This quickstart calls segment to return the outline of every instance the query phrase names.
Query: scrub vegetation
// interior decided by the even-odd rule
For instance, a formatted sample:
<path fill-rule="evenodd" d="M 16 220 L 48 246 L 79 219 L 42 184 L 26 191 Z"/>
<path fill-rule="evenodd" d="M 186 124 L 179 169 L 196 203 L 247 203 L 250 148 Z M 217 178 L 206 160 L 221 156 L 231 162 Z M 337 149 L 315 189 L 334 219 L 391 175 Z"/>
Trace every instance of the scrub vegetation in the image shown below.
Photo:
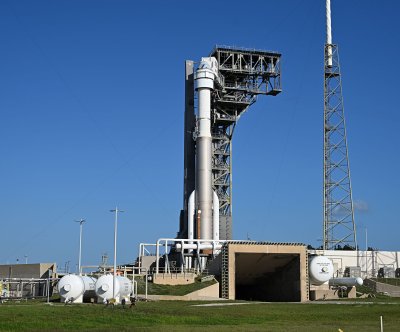
<path fill-rule="evenodd" d="M 186 331 L 339 331 L 380 331 L 380 316 L 383 316 L 384 331 L 398 331 L 400 324 L 400 299 L 368 299 L 353 301 L 310 303 L 246 303 L 225 301 L 211 303 L 213 306 L 195 306 L 206 302 L 161 301 L 157 302 L 139 302 L 131 308 L 127 306 L 108 307 L 98 304 L 65 305 L 58 303 L 47 305 L 43 303 L 9 302 L 0 305 L 0 331 L 7 331 Z"/>

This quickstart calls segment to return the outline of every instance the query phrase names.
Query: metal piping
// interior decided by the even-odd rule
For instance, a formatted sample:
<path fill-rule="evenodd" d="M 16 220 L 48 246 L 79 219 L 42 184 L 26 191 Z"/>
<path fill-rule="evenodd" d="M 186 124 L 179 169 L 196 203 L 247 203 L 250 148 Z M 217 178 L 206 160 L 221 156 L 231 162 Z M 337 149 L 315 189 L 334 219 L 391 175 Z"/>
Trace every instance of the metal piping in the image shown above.
<path fill-rule="evenodd" d="M 159 238 L 156 243 L 156 262 L 155 273 L 158 274 L 160 266 L 159 262 L 161 254 L 160 251 L 160 247 L 163 246 L 165 250 L 164 249 L 164 253 L 168 258 L 168 249 L 172 247 L 176 248 L 179 252 L 181 248 L 186 249 L 197 249 L 197 254 L 199 257 L 200 250 L 207 249 L 212 249 L 214 254 L 216 254 L 218 250 L 222 248 L 223 243 L 230 241 L 224 240 L 214 241 L 211 239 L 194 239 L 192 244 L 187 243 L 189 239 Z"/>
<path fill-rule="evenodd" d="M 187 244 L 177 243 L 175 246 L 176 250 L 179 251 L 183 248 L 184 249 L 192 249 L 201 250 L 208 249 L 219 250 L 222 248 L 222 244 L 217 244 L 211 240 L 210 241 L 209 243 L 199 243 Z"/>

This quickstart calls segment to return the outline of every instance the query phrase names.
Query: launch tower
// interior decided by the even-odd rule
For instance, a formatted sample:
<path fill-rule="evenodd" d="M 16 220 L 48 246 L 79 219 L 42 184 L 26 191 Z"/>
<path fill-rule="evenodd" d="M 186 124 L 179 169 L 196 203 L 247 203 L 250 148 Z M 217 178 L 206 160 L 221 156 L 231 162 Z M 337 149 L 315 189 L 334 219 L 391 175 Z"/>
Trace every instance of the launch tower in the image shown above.
<path fill-rule="evenodd" d="M 184 184 L 183 207 L 180 217 L 180 223 L 178 238 L 189 238 L 188 229 L 188 219 L 194 218 L 196 226 L 190 232 L 203 231 L 199 227 L 202 218 L 211 219 L 209 210 L 212 203 L 204 203 L 204 199 L 209 200 L 213 195 L 210 190 L 203 194 L 204 186 L 199 182 L 208 183 L 208 177 L 203 176 L 207 170 L 209 157 L 211 170 L 210 175 L 212 192 L 218 197 L 219 230 L 218 235 L 221 240 L 232 240 L 232 138 L 236 124 L 241 116 L 256 100 L 258 95 L 268 95 L 275 96 L 281 92 L 280 75 L 280 53 L 251 49 L 235 48 L 223 46 L 216 46 L 207 59 L 203 58 L 195 72 L 194 61 L 187 60 L 185 64 L 185 98 L 184 143 Z M 195 213 L 195 217 L 188 210 L 190 196 L 196 189 L 197 195 Z M 208 97 L 210 92 L 210 115 L 206 114 L 202 110 L 205 101 Z M 207 137 L 202 128 L 209 128 L 211 138 Z M 203 83 L 212 76 L 214 77 L 214 84 Z M 217 67 L 215 72 L 211 71 L 214 61 Z M 199 205 L 204 204 L 203 209 L 199 212 Z M 200 234 L 194 234 L 194 238 L 200 238 Z M 203 61 L 210 61 L 208 65 Z M 198 99 L 198 105 L 194 102 Z"/>

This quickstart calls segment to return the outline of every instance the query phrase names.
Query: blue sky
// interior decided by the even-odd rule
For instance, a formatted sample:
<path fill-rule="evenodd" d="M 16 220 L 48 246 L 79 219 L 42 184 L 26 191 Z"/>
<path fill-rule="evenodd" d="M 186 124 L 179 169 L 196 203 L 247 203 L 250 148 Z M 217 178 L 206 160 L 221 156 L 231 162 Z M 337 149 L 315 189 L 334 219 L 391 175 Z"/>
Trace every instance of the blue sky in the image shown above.
<path fill-rule="evenodd" d="M 104 252 L 113 255 L 113 215 L 108 211 L 117 205 L 126 211 L 120 216 L 118 255 L 120 263 L 136 259 L 139 242 L 153 242 L 162 237 L 174 237 L 178 228 L 179 211 L 182 207 L 183 153 L 184 59 L 198 60 L 209 53 L 216 44 L 248 47 L 282 52 L 282 93 L 276 97 L 262 97 L 239 121 L 233 143 L 233 192 L 234 238 L 273 241 L 297 241 L 317 246 L 321 244 L 322 224 L 323 47 L 325 40 L 325 0 L 240 1 L 93 1 L 5 1 L 0 1 L 0 69 L 0 124 L 1 228 L 0 263 L 13 263 L 27 255 L 29 262 L 55 261 L 63 267 L 67 260 L 73 268 L 77 262 L 79 229 L 75 219 L 85 218 L 82 264 L 98 264 Z M 398 97 L 400 69 L 398 58 L 400 47 L 398 41 L 400 4 L 396 1 L 356 1 L 332 0 L 333 41 L 339 44 L 354 200 L 359 208 L 356 213 L 361 248 L 365 246 L 364 231 L 368 228 L 368 245 L 385 250 L 399 250 L 399 132 L 400 121 Z"/>

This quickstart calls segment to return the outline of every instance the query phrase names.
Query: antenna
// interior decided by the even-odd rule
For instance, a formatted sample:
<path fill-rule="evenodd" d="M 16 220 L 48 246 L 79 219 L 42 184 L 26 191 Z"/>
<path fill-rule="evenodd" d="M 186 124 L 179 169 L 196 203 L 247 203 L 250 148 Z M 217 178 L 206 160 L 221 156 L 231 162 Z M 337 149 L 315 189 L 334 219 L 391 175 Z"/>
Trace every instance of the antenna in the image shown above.
<path fill-rule="evenodd" d="M 327 58 L 328 66 L 332 68 L 332 40 L 331 21 L 331 5 L 330 0 L 326 0 L 326 36 L 327 54 Z"/>

